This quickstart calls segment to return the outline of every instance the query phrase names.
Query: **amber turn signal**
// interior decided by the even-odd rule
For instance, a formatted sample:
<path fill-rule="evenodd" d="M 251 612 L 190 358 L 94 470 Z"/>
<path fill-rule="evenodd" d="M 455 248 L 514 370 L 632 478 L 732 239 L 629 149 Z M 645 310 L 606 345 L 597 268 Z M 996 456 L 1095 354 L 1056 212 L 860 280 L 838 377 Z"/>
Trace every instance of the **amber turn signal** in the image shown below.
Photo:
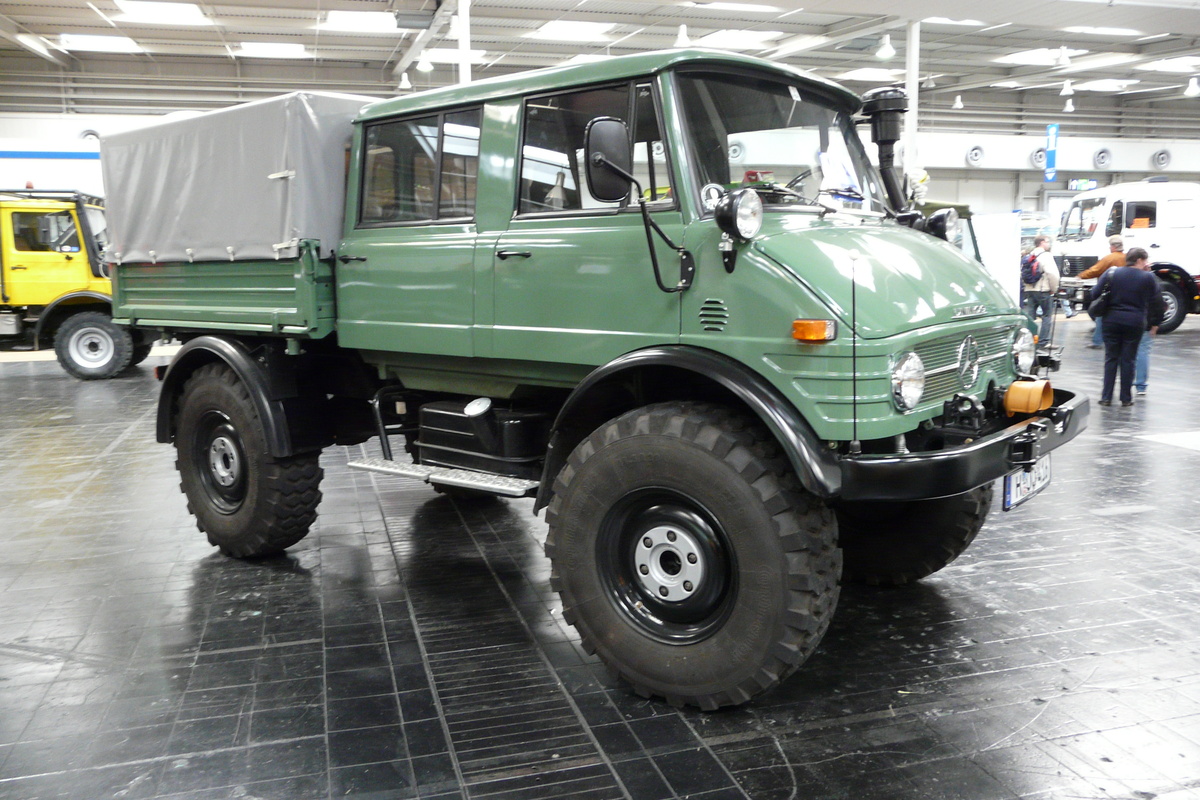
<path fill-rule="evenodd" d="M 1004 407 L 1008 416 L 1013 416 L 1018 413 L 1027 414 L 1049 408 L 1053 403 L 1053 391 L 1049 381 L 1042 379 L 1030 381 L 1017 381 L 1011 384 L 1005 393 L 1004 400 Z"/>
<path fill-rule="evenodd" d="M 798 319 L 793 321 L 792 328 L 792 337 L 798 341 L 815 342 L 831 341 L 836 337 L 836 325 L 834 320 L 808 319 Z"/>

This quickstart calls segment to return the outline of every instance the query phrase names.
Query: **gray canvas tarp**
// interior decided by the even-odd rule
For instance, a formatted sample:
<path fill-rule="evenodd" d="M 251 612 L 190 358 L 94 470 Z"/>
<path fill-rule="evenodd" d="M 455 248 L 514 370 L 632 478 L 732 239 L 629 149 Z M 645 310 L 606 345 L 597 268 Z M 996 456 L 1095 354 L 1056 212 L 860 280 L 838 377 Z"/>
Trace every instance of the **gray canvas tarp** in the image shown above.
<path fill-rule="evenodd" d="M 110 241 L 107 260 L 118 263 L 265 259 L 296 257 L 300 239 L 319 239 L 324 252 L 336 247 L 341 234 L 348 146 L 354 117 L 373 98 L 313 92 L 295 92 L 108 136 L 100 144 Z"/>

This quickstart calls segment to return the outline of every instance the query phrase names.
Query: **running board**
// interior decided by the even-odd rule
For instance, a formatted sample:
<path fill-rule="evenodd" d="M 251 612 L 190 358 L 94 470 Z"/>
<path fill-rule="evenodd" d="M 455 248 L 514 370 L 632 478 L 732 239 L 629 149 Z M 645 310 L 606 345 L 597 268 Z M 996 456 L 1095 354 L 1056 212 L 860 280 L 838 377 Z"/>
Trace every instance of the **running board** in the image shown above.
<path fill-rule="evenodd" d="M 348 463 L 349 468 L 419 479 L 427 483 L 467 488 L 512 497 L 526 497 L 539 487 L 539 481 L 529 480 L 459 469 L 403 463 L 380 458 L 369 458 Z"/>

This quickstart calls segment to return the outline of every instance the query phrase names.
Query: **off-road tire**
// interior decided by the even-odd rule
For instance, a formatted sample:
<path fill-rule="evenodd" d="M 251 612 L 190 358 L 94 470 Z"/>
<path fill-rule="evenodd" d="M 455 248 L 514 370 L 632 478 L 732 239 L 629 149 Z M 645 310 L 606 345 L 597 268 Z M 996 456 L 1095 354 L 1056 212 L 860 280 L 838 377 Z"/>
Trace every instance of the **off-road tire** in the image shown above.
<path fill-rule="evenodd" d="M 109 315 L 98 311 L 86 311 L 72 315 L 62 322 L 55 335 L 54 348 L 59 363 L 67 373 L 83 380 L 98 380 L 112 378 L 126 368 L 130 362 L 134 347 L 129 330 L 114 323 Z"/>
<path fill-rule="evenodd" d="M 1157 333 L 1164 334 L 1173 331 L 1181 325 L 1188 313 L 1189 298 L 1185 298 L 1184 293 L 1178 286 L 1159 280 L 1159 288 L 1166 310 L 1166 314 L 1162 323 L 1158 328 Z"/>
<path fill-rule="evenodd" d="M 226 364 L 208 364 L 198 369 L 188 379 L 179 398 L 175 442 L 181 486 L 200 530 L 226 555 L 242 558 L 273 555 L 302 540 L 315 520 L 321 496 L 319 485 L 323 475 L 317 452 L 275 459 L 268 454 L 265 430 L 246 387 Z"/>
<path fill-rule="evenodd" d="M 676 402 L 644 406 L 605 424 L 577 445 L 555 480 L 546 550 L 552 562 L 551 586 L 562 596 L 564 618 L 578 630 L 584 649 L 599 656 L 613 674 L 640 695 L 707 709 L 740 704 L 780 683 L 811 655 L 829 626 L 838 599 L 841 564 L 834 514 L 823 502 L 803 490 L 774 440 L 758 422 L 717 405 Z M 694 577 L 690 594 L 684 578 Z"/>
<path fill-rule="evenodd" d="M 132 367 L 141 363 L 150 355 L 153 345 L 151 344 L 137 344 L 133 346 L 131 357 L 128 366 Z"/>
<path fill-rule="evenodd" d="M 995 484 L 988 484 L 963 494 L 932 500 L 846 503 L 837 507 L 840 542 L 844 555 L 844 578 L 848 581 L 873 585 L 904 585 L 924 578 L 946 567 L 967 549 L 984 524 L 992 503 Z"/>

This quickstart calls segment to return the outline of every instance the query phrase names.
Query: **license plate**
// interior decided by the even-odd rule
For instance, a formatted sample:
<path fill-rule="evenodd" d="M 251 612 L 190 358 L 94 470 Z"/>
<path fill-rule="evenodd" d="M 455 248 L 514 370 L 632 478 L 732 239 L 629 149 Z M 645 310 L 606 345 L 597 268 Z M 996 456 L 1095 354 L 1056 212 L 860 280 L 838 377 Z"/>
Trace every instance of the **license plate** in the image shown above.
<path fill-rule="evenodd" d="M 1021 504 L 1037 494 L 1051 483 L 1051 469 L 1050 454 L 1046 454 L 1038 459 L 1031 471 L 1018 470 L 1005 476 L 1004 481 L 1003 510 L 1007 511 Z"/>

